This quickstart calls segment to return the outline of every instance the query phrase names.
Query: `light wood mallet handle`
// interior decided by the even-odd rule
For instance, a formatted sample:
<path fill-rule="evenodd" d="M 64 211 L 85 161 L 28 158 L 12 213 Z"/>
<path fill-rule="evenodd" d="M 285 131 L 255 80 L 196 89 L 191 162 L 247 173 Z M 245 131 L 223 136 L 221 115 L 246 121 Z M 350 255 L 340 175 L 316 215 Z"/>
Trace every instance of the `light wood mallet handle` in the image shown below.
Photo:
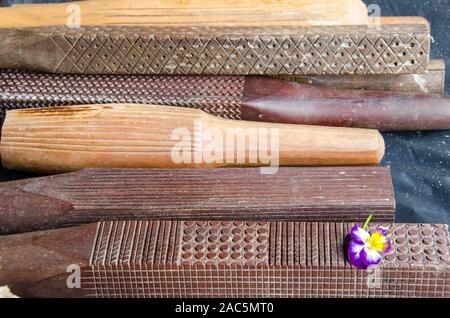
<path fill-rule="evenodd" d="M 42 173 L 59 173 L 94 167 L 127 168 L 167 168 L 247 166 L 318 166 L 341 165 L 371 165 L 379 163 L 384 153 L 384 143 L 381 134 L 376 130 L 268 123 L 222 119 L 196 109 L 150 105 L 112 104 L 81 106 L 57 107 L 8 111 L 4 122 L 0 146 L 2 163 L 5 168 Z"/>

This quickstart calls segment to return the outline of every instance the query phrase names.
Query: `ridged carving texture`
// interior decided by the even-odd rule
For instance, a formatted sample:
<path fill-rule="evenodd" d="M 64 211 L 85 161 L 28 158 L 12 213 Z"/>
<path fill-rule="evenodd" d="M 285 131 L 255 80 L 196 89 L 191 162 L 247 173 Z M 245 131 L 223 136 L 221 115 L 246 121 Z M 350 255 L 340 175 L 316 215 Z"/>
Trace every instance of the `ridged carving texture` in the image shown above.
<path fill-rule="evenodd" d="M 74 208 L 63 224 L 72 225 L 86 222 L 90 220 L 114 219 L 158 219 L 185 220 L 190 219 L 211 221 L 227 219 L 282 220 L 280 219 L 343 221 L 365 220 L 367 213 L 373 213 L 375 220 L 386 222 L 393 222 L 395 207 L 395 201 L 389 169 L 380 167 L 302 168 L 285 168 L 281 167 L 275 175 L 261 175 L 259 169 L 246 168 L 243 172 L 241 168 L 213 169 L 178 169 L 174 170 L 156 169 L 90 169 L 79 172 L 26 181 L 22 187 L 26 192 L 66 201 Z"/>
<path fill-rule="evenodd" d="M 153 222 L 141 221 L 137 222 L 103 222 L 99 223 L 91 260 L 91 268 L 84 274 L 88 276 L 84 287 L 92 293 L 88 296 L 115 297 L 341 297 L 449 297 L 450 271 L 448 230 L 446 225 L 395 224 L 382 226 L 387 230 L 393 246 L 380 265 L 367 271 L 358 270 L 351 266 L 346 259 L 344 250 L 345 238 L 354 224 L 346 223 L 262 222 L 204 222 Z"/>
<path fill-rule="evenodd" d="M 153 104 L 196 108 L 208 113 L 231 119 L 241 119 L 241 112 L 240 108 L 244 85 L 244 76 L 226 76 L 222 77 L 208 76 L 163 76 L 91 75 L 73 75 L 25 72 L 18 70 L 0 70 L 0 118 L 4 118 L 6 111 L 10 109 L 37 107 L 74 105 L 116 103 Z"/>
<path fill-rule="evenodd" d="M 345 236 L 350 232 L 352 224 L 348 223 L 235 221 L 112 221 L 99 223 L 91 261 L 92 265 L 137 264 L 149 263 L 162 265 L 178 264 L 204 265 L 208 264 L 225 265 L 236 264 L 282 266 L 350 266 L 344 253 Z M 438 265 L 450 262 L 449 253 L 448 231 L 445 225 L 399 224 L 386 225 L 379 224 L 386 229 L 393 246 L 391 250 L 384 258 L 382 266 L 397 266 L 403 263 L 413 266 Z"/>

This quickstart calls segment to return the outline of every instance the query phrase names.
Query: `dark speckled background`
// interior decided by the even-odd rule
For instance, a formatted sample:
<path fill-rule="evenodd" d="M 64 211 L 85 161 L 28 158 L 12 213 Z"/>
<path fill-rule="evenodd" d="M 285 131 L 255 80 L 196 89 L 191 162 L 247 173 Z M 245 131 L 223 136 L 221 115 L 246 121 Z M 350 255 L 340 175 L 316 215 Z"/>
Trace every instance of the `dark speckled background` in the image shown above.
<path fill-rule="evenodd" d="M 391 166 L 397 203 L 397 221 L 402 222 L 450 223 L 450 130 L 435 132 L 398 133 L 385 133 L 386 154 L 382 164 Z M 382 16 L 422 16 L 428 19 L 431 25 L 432 37 L 431 58 L 436 59 L 444 59 L 446 63 L 446 69 L 450 70 L 450 0 L 365 0 L 365 4 L 379 4 Z M 446 72 L 446 94 L 449 94 L 450 71 Z"/>
<path fill-rule="evenodd" d="M 397 211 L 396 218 L 398 222 L 450 223 L 450 130 L 449 131 L 405 133 L 390 133 L 384 134 L 386 145 L 386 155 L 381 165 L 391 166 L 397 203 Z M 379 4 L 382 16 L 425 16 L 431 23 L 433 40 L 432 45 L 432 59 L 445 59 L 447 70 L 450 66 L 450 0 L 365 0 L 366 4 Z M 20 173 L 0 170 L 0 180 L 8 180 L 32 176 Z M 67 1 L 4 0 L 2 4 L 40 2 L 65 2 Z M 446 78 L 446 93 L 449 94 L 450 72 L 448 70 Z"/>

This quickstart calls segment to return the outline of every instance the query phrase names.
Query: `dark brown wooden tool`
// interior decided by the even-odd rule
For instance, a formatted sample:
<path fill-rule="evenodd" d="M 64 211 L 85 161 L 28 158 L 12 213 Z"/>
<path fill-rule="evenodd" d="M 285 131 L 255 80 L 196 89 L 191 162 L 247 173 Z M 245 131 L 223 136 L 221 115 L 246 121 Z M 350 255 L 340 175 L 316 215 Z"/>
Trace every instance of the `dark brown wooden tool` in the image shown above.
<path fill-rule="evenodd" d="M 445 94 L 445 60 L 430 60 L 427 73 L 421 74 L 388 74 L 360 75 L 356 74 L 338 75 L 310 75 L 306 76 L 294 75 L 279 75 L 275 77 L 305 84 L 310 84 L 324 87 L 328 87 L 340 89 L 357 89 L 386 91 L 401 92 L 421 94 L 430 94 L 441 95 Z"/>
<path fill-rule="evenodd" d="M 32 231 L 104 220 L 147 219 L 176 219 L 221 220 L 225 219 L 262 220 L 343 221 L 354 221 L 363 222 L 369 213 L 373 213 L 375 221 L 394 222 L 395 201 L 389 168 L 377 167 L 347 167 L 343 168 L 281 168 L 275 175 L 261 175 L 259 169 L 250 168 L 204 169 L 90 169 L 72 173 L 0 183 L 0 234 Z"/>
<path fill-rule="evenodd" d="M 446 97 L 414 94 L 405 94 L 376 91 L 327 89 L 319 87 L 295 83 L 259 78 L 246 82 L 244 95 L 242 101 L 242 117 L 246 120 L 255 120 L 285 123 L 305 123 L 315 125 L 322 125 L 375 128 L 382 131 L 403 130 L 421 130 L 450 129 L 450 99 Z"/>
<path fill-rule="evenodd" d="M 226 221 L 144 221 L 112 222 L 107 221 L 70 228 L 0 237 L 0 284 L 8 284 L 14 293 L 24 297 L 156 297 L 160 298 L 171 297 L 181 298 L 194 297 L 246 297 L 251 298 L 276 297 L 450 297 L 450 265 L 448 231 L 446 225 L 393 224 L 384 225 L 392 243 L 392 248 L 379 265 L 366 271 L 356 269 L 349 264 L 345 256 L 345 238 L 354 224 L 346 223 L 264 222 Z"/>
<path fill-rule="evenodd" d="M 20 68 L 52 72 L 86 74 L 222 74 L 237 75 L 260 74 L 410 74 L 425 73 L 428 69 L 430 38 L 430 27 L 425 19 L 418 17 L 385 17 L 369 18 L 367 8 L 361 0 L 355 0 L 251 1 L 206 1 L 201 0 L 175 1 L 134 0 L 98 1 L 75 2 L 71 8 L 66 4 L 23 6 L 0 9 L 1 20 L 0 25 L 0 68 Z"/>
<path fill-rule="evenodd" d="M 4 70 L 0 72 L 0 116 L 4 117 L 5 110 L 32 107 L 72 105 L 104 103 L 127 103 L 154 104 L 189 107 L 201 109 L 211 114 L 226 118 L 273 122 L 373 128 L 386 131 L 393 130 L 419 130 L 450 129 L 450 101 L 448 97 L 373 91 L 366 91 L 325 88 L 263 77 L 221 76 L 129 76 L 111 75 L 107 76 L 91 75 L 66 75 Z M 318 79 L 313 79 L 314 83 L 324 84 Z"/>

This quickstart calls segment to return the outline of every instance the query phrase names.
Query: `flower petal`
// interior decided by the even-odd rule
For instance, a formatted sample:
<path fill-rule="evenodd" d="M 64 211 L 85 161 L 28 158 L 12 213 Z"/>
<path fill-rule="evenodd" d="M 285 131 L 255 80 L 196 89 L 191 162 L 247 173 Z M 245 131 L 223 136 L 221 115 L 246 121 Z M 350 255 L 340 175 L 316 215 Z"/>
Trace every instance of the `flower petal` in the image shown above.
<path fill-rule="evenodd" d="M 392 246 L 390 241 L 388 240 L 386 244 L 385 243 L 385 247 L 381 253 L 383 255 L 389 252 L 390 251 Z"/>
<path fill-rule="evenodd" d="M 376 250 L 369 248 L 365 248 L 361 251 L 360 255 L 361 261 L 364 263 L 365 267 L 366 268 L 370 266 L 376 265 L 379 264 L 382 258 L 380 254 Z"/>
<path fill-rule="evenodd" d="M 381 227 L 377 227 L 374 231 L 375 232 L 380 232 L 385 236 L 387 237 L 388 235 L 387 231 L 385 231 L 387 230 Z"/>
<path fill-rule="evenodd" d="M 351 239 L 353 241 L 361 244 L 365 244 L 370 237 L 370 235 L 367 231 L 360 227 L 356 225 L 352 228 L 352 229 L 350 233 Z"/>
<path fill-rule="evenodd" d="M 362 250 L 363 250 L 365 246 L 364 244 L 360 244 L 354 241 L 351 241 L 348 247 L 349 253 L 354 254 L 360 254 Z"/>
<path fill-rule="evenodd" d="M 359 269 L 365 269 L 365 264 L 362 259 L 361 257 L 361 253 L 364 249 L 364 245 L 358 243 L 354 241 L 350 241 L 348 245 L 348 251 L 347 253 L 348 259 L 352 265 Z"/>

